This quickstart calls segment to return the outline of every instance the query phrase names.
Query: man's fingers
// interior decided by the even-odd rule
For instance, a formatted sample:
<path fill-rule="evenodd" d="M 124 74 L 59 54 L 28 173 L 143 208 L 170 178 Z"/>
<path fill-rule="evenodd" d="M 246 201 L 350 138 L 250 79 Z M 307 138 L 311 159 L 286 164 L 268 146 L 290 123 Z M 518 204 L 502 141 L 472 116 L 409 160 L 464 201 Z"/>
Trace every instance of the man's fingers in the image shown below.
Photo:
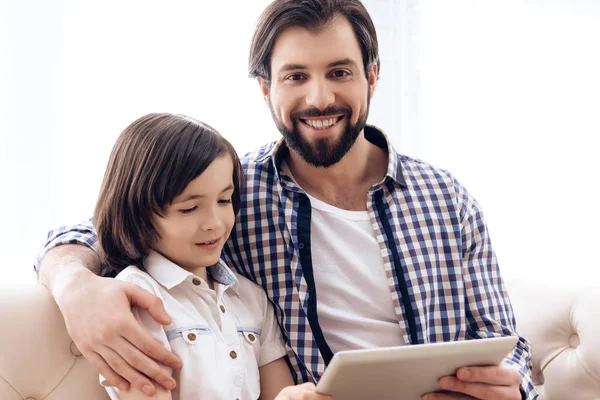
<path fill-rule="evenodd" d="M 117 387 L 121 390 L 124 391 L 128 390 L 130 386 L 128 382 L 122 379 L 122 377 L 114 372 L 101 356 L 94 352 L 87 354 L 83 354 L 84 356 L 90 363 L 106 380 L 110 386 Z"/>
<path fill-rule="evenodd" d="M 485 383 L 493 385 L 509 386 L 520 385 L 521 377 L 518 372 L 508 367 L 502 366 L 490 366 L 488 367 L 468 367 L 460 368 L 457 372 L 457 378 L 464 382 L 474 382 Z"/>
<path fill-rule="evenodd" d="M 171 390 L 175 388 L 176 382 L 168 372 L 154 361 L 143 353 L 133 344 L 122 338 L 113 348 L 114 351 L 121 355 L 125 362 L 134 369 L 140 372 L 160 385 L 167 390 Z M 153 343 L 166 350 L 160 343 L 156 342 L 151 338 L 147 338 Z M 148 335 L 145 331 L 144 334 Z"/>
<path fill-rule="evenodd" d="M 491 400 L 512 400 L 510 399 L 521 398 L 518 389 L 513 386 L 504 386 L 492 385 L 484 383 L 470 382 L 464 382 L 454 377 L 445 377 L 440 380 L 440 387 L 443 389 L 466 394 L 478 399 Z"/>
<path fill-rule="evenodd" d="M 422 400 L 477 400 L 477 399 L 471 396 L 465 394 L 453 393 L 429 393 L 422 397 Z"/>
<path fill-rule="evenodd" d="M 171 323 L 171 319 L 165 310 L 161 299 L 145 290 L 134 284 L 125 284 L 125 292 L 132 306 L 138 306 L 139 308 L 146 309 L 155 321 L 163 325 L 167 325 Z"/>
<path fill-rule="evenodd" d="M 143 329 L 137 321 L 132 324 L 128 324 L 122 333 L 123 337 L 139 350 L 146 356 L 158 362 L 163 365 L 176 369 L 182 368 L 181 360 L 174 354 L 168 350 L 160 343 L 153 338 L 147 331 Z M 135 365 L 130 362 L 132 366 L 140 370 L 148 376 L 156 379 L 156 377 L 149 372 L 143 369 L 141 369 L 150 362 L 145 361 L 146 364 L 142 363 L 142 365 Z M 157 379 L 160 384 L 162 380 Z M 166 386 L 165 389 L 170 390 Z M 136 361 L 132 359 L 131 361 Z"/>
<path fill-rule="evenodd" d="M 128 381 L 131 385 L 136 387 L 143 391 L 146 395 L 151 396 L 155 394 L 155 388 L 148 378 L 131 367 L 122 357 L 109 347 L 104 346 L 97 352 L 108 364 L 113 371 Z"/>

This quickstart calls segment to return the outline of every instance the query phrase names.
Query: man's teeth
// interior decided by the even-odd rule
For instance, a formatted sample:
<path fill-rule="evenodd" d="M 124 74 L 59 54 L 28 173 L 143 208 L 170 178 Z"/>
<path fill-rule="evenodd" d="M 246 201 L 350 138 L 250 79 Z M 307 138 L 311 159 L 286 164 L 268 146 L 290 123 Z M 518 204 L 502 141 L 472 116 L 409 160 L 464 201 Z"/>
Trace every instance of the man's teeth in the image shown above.
<path fill-rule="evenodd" d="M 212 240 L 214 241 L 207 242 L 203 242 L 202 244 L 207 245 L 213 244 L 218 240 Z"/>
<path fill-rule="evenodd" d="M 317 129 L 326 129 L 328 128 L 337 122 L 337 118 L 331 118 L 333 119 L 321 120 L 305 120 L 306 123 L 310 126 Z"/>

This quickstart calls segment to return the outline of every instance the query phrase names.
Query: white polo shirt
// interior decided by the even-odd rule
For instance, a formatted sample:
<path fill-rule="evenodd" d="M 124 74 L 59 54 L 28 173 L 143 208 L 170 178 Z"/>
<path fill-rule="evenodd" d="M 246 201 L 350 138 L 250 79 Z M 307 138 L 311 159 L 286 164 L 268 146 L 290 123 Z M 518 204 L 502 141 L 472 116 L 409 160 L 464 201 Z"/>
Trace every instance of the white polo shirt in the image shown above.
<path fill-rule="evenodd" d="M 203 399 L 217 399 L 235 400 L 258 399 L 260 395 L 259 367 L 267 364 L 286 355 L 287 351 L 271 305 L 261 287 L 236 274 L 222 261 L 207 269 L 214 281 L 214 290 L 210 289 L 207 282 L 173 263 L 158 253 L 152 251 L 144 262 L 147 273 L 134 266 L 129 266 L 118 275 L 117 279 L 133 283 L 161 298 L 167 313 L 172 317 L 172 324 L 165 326 L 156 323 L 147 311 L 134 308 L 133 313 L 142 326 L 158 341 L 182 360 L 183 366 L 179 371 L 165 367 L 172 374 L 178 385 L 171 393 L 174 400 Z M 111 400 L 119 399 L 118 388 L 106 387 Z M 104 379 L 100 375 L 100 382 L 104 384 Z"/>

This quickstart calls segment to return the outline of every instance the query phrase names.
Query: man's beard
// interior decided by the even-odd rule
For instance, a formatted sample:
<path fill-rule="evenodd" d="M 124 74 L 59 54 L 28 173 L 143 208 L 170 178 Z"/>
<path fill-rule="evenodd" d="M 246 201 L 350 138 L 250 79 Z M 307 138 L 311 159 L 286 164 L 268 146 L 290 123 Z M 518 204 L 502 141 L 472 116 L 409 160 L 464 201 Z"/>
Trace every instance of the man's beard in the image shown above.
<path fill-rule="evenodd" d="M 272 106 L 270 106 L 273 119 L 278 129 L 283 136 L 288 147 L 299 155 L 304 161 L 313 166 L 318 167 L 329 167 L 339 162 L 348 152 L 351 149 L 359 135 L 365 127 L 369 111 L 370 101 L 370 95 L 367 101 L 367 108 L 365 112 L 359 116 L 358 120 L 355 124 L 351 124 L 352 110 L 348 107 L 329 106 L 325 110 L 321 111 L 315 108 L 291 113 L 290 117 L 293 125 L 291 130 L 286 127 L 283 122 L 276 117 Z M 298 127 L 301 122 L 299 118 L 308 118 L 323 117 L 343 114 L 344 118 L 345 127 L 340 138 L 336 142 L 330 138 L 320 138 L 311 143 L 303 137 Z"/>

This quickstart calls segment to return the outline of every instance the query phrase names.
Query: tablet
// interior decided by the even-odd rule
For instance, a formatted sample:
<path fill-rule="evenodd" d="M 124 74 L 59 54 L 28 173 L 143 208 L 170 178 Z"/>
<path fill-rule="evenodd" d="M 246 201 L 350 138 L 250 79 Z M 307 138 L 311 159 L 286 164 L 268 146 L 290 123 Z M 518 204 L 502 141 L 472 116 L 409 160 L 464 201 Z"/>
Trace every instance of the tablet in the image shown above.
<path fill-rule="evenodd" d="M 337 400 L 363 400 L 367 399 L 390 400 L 420 400 L 425 393 L 440 391 L 438 380 L 442 377 L 455 374 L 459 367 L 470 366 L 499 365 L 514 348 L 518 339 L 517 335 L 505 337 L 416 345 L 361 350 L 341 351 L 335 354 L 317 385 L 317 392 L 333 396 Z"/>

